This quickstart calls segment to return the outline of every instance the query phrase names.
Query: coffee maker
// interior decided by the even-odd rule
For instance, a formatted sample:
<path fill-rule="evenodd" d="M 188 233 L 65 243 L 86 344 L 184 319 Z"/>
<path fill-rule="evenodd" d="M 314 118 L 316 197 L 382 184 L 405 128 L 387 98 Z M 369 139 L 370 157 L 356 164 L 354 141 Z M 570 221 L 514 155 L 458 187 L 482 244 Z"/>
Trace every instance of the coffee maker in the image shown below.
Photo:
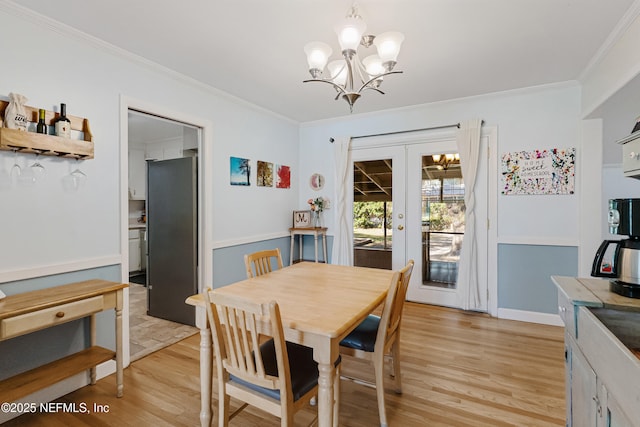
<path fill-rule="evenodd" d="M 633 298 L 640 298 L 640 199 L 610 199 L 608 215 L 609 233 L 627 236 L 630 238 L 619 240 L 605 240 L 600 246 L 596 254 L 592 268 L 591 275 L 595 277 L 610 277 L 610 290 L 614 293 Z M 607 251 L 611 245 L 615 245 L 612 255 L 607 255 L 612 251 Z"/>

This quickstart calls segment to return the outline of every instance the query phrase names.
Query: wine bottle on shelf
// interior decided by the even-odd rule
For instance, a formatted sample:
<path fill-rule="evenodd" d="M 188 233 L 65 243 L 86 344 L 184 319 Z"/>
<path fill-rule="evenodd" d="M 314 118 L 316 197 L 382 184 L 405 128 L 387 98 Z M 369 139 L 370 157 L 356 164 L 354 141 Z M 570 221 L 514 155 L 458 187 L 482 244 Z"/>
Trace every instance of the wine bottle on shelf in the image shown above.
<path fill-rule="evenodd" d="M 61 137 L 70 138 L 71 128 L 71 124 L 70 120 L 66 116 L 66 104 L 61 102 L 60 107 L 60 112 L 59 116 L 55 119 L 55 134 Z"/>
<path fill-rule="evenodd" d="M 47 111 L 43 109 L 39 109 L 39 117 L 36 129 L 36 132 L 40 134 L 48 134 L 48 127 L 45 121 L 46 112 Z"/>

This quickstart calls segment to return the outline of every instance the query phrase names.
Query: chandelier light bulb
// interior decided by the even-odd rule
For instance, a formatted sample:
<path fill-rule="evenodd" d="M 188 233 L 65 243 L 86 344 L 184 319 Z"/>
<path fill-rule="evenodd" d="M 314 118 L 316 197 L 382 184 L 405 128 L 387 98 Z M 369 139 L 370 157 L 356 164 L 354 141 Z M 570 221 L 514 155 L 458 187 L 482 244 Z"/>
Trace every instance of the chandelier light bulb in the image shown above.
<path fill-rule="evenodd" d="M 338 37 L 339 43 L 343 52 L 348 51 L 356 51 L 364 33 L 366 30 L 366 25 L 360 16 L 356 15 L 346 16 L 341 25 L 336 26 L 335 30 Z"/>
<path fill-rule="evenodd" d="M 330 62 L 327 67 L 329 71 L 331 78 L 336 84 L 341 85 L 345 85 L 347 77 L 347 68 L 345 60 L 335 60 Z"/>
<path fill-rule="evenodd" d="M 433 156 L 432 154 L 432 158 L 435 163 L 438 163 L 440 161 L 441 157 L 442 156 L 438 154 L 434 154 Z"/>
<path fill-rule="evenodd" d="M 396 64 L 401 45 L 404 39 L 404 35 L 399 32 L 385 32 L 375 37 L 373 42 L 377 49 L 378 54 L 383 64 L 392 64 L 391 67 Z"/>
<path fill-rule="evenodd" d="M 332 52 L 331 48 L 328 44 L 321 42 L 311 42 L 305 45 L 304 50 L 306 54 L 310 72 L 314 78 L 322 73 Z M 313 75 L 315 71 L 316 75 Z"/>
<path fill-rule="evenodd" d="M 379 75 L 385 72 L 381 59 L 378 55 L 371 55 L 365 58 L 364 58 L 362 62 L 365 68 L 367 73 L 372 77 Z"/>

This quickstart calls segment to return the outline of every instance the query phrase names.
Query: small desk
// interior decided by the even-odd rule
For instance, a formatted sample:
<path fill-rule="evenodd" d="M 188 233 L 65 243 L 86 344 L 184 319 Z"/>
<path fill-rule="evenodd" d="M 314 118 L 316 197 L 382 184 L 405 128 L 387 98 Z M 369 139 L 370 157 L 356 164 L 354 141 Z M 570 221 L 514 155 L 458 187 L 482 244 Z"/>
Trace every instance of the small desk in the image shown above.
<path fill-rule="evenodd" d="M 333 427 L 333 384 L 336 373 L 334 363 L 339 354 L 339 342 L 345 337 L 385 299 L 393 274 L 391 270 L 335 265 L 322 263 L 302 262 L 267 274 L 215 289 L 216 293 L 241 296 L 255 302 L 276 301 L 280 309 L 286 340 L 313 348 L 313 357 L 318 363 L 319 374 L 318 409 L 318 427 Z M 196 324 L 201 330 L 200 356 L 201 406 L 200 420 L 202 426 L 209 426 L 211 421 L 212 361 L 212 342 L 203 295 L 197 294 L 188 298 L 185 303 L 196 306 Z"/>
<path fill-rule="evenodd" d="M 296 235 L 300 236 L 299 241 L 299 261 L 303 261 L 303 235 L 314 235 L 315 262 L 318 263 L 318 239 L 319 235 L 322 236 L 323 256 L 323 262 L 327 263 L 327 248 L 326 237 L 327 227 L 311 227 L 307 228 L 289 228 L 290 234 L 290 266 L 293 262 L 294 241 Z"/>
<path fill-rule="evenodd" d="M 0 301 L 0 341 L 8 339 L 85 317 L 90 316 L 91 346 L 83 350 L 42 366 L 0 381 L 0 402 L 13 402 L 38 390 L 49 386 L 88 369 L 90 373 L 91 385 L 97 381 L 95 368 L 98 364 L 116 358 L 116 389 L 117 397 L 123 397 L 122 311 L 123 307 L 123 289 L 129 285 L 96 279 L 8 296 Z M 96 345 L 96 335 L 95 314 L 108 309 L 115 309 L 116 348 L 115 352 Z"/>

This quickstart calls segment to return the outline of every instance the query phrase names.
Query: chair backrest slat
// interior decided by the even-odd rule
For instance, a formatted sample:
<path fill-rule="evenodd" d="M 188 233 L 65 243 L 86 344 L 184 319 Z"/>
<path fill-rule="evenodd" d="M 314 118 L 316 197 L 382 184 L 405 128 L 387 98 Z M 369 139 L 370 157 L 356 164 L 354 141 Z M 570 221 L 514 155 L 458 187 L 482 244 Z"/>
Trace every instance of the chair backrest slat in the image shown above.
<path fill-rule="evenodd" d="M 276 303 L 259 304 L 233 297 L 218 295 L 209 290 L 204 294 L 207 301 L 207 311 L 211 325 L 216 357 L 216 363 L 219 363 L 231 374 L 243 380 L 260 386 L 279 390 L 283 393 L 284 385 L 290 384 L 288 362 L 280 314 Z M 268 322 L 273 333 L 274 344 L 278 355 L 278 372 L 284 372 L 286 375 L 274 376 L 266 373 L 262 356 L 260 352 L 259 327 L 259 322 Z"/>
<path fill-rule="evenodd" d="M 387 346 L 395 339 L 401 323 L 402 313 L 408 287 L 414 264 L 414 260 L 410 260 L 407 265 L 393 275 L 381 316 L 379 327 L 376 339 L 376 347 L 381 346 Z"/>
<path fill-rule="evenodd" d="M 271 272 L 274 270 L 273 263 L 274 261 L 278 269 L 284 268 L 279 248 L 275 248 L 275 249 L 260 251 L 250 254 L 244 256 L 247 277 L 250 278 L 266 274 Z"/>

